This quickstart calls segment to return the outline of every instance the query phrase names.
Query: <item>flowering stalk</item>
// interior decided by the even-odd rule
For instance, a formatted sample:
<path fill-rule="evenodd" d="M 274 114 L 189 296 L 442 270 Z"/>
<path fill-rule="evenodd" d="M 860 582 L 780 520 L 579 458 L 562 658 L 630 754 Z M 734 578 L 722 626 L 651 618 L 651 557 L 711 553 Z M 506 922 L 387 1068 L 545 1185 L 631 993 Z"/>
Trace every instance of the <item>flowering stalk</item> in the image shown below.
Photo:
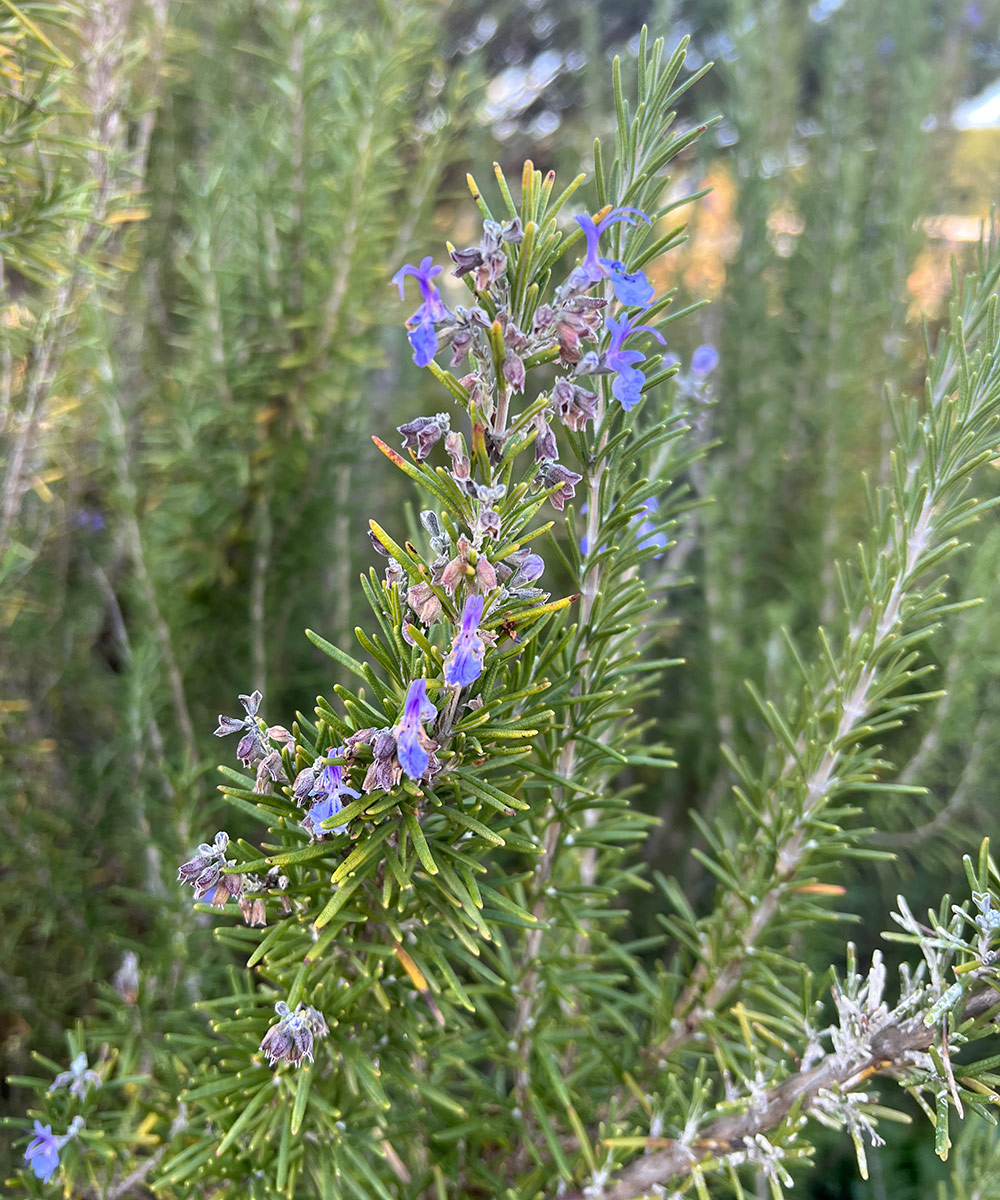
<path fill-rule="evenodd" d="M 368 995 L 383 996 L 393 1007 L 410 987 L 420 999 L 410 1037 L 428 1038 L 421 1011 L 446 1032 L 474 1006 L 478 960 L 510 975 L 514 990 L 531 982 L 518 963 L 559 954 L 573 924 L 544 945 L 537 930 L 554 917 L 542 895 L 580 879 L 592 888 L 594 856 L 585 841 L 567 857 L 577 826 L 624 845 L 638 837 L 645 821 L 619 799 L 601 813 L 575 774 L 603 788 L 638 737 L 625 712 L 607 708 L 618 687 L 613 678 L 634 661 L 634 624 L 607 637 L 614 610 L 600 596 L 607 585 L 632 619 L 647 608 L 639 567 L 661 549 L 673 507 L 665 502 L 651 522 L 662 483 L 636 473 L 684 430 L 677 415 L 643 410 L 642 392 L 670 373 L 638 348 L 646 337 L 662 343 L 669 294 L 658 299 L 637 258 L 648 238 L 644 264 L 678 242 L 679 229 L 655 237 L 662 166 L 694 137 L 646 114 L 634 130 L 638 156 L 597 175 L 598 194 L 613 186 L 631 201 L 560 223 L 582 180 L 555 195 L 553 181 L 526 163 L 518 204 L 498 171 L 504 215 L 494 216 L 478 186 L 471 189 L 485 221 L 479 245 L 450 250 L 454 276 L 467 286 L 467 303 L 443 301 L 441 268 L 430 256 L 396 271 L 396 286 L 415 280 L 422 302 L 406 323 L 415 362 L 439 379 L 453 407 L 401 425 L 402 453 L 376 437 L 380 452 L 426 493 L 420 545 L 372 519 L 371 540 L 385 567 L 361 580 L 376 626 L 360 634 L 364 662 L 310 632 L 311 640 L 363 685 L 356 694 L 341 686 L 288 729 L 266 722 L 261 692 L 241 696 L 245 717 L 220 717 L 217 735 L 238 734 L 236 757 L 247 774 L 227 768 L 223 793 L 239 810 L 265 815 L 273 837 L 259 848 L 221 833 L 179 871 L 216 913 L 241 914 L 245 924 L 221 932 L 232 945 L 246 947 L 261 984 L 227 1016 L 236 998 L 211 998 L 214 1031 L 229 1042 L 210 1097 L 193 1090 L 209 1117 L 244 1067 L 260 1082 L 221 1144 L 230 1153 L 271 1123 L 286 1143 L 323 1113 L 304 1097 L 318 1073 L 328 1101 L 359 1086 L 373 1148 L 388 1146 L 407 1103 L 397 1081 L 390 1099 L 363 1064 L 374 1053 L 362 1034 Z M 663 63 L 661 46 L 643 47 L 644 87 L 660 113 L 670 111 L 684 52 Z M 551 533 L 544 506 L 568 516 L 582 480 L 587 479 L 589 556 Z M 557 559 L 568 551 L 582 594 L 551 597 L 552 568 L 535 547 L 548 534 Z M 419 1086 L 431 1087 L 448 1060 L 407 1054 L 405 1030 L 397 1025 L 387 1059 L 406 1058 Z M 519 1034 L 507 1057 L 538 1088 L 548 1069 L 547 1046 L 523 1044 Z M 553 1003 L 555 978 L 546 967 L 535 998 L 545 1010 Z M 273 1110 L 267 1068 L 286 1063 L 274 1082 L 291 1107 Z M 506 858 L 499 870 L 487 864 L 498 851 Z M 524 1139 L 537 1136 L 526 1113 Z"/>

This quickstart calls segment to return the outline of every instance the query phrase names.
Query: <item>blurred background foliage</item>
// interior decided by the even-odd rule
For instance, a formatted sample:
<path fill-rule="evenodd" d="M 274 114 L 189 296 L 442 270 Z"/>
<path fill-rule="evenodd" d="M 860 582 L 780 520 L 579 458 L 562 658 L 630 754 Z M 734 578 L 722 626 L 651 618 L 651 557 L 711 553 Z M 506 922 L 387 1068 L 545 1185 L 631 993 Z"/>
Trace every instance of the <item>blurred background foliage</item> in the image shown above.
<path fill-rule="evenodd" d="M 572 176 L 613 123 L 604 101 L 608 61 L 647 21 L 654 36 L 692 36 L 689 64 L 717 63 L 690 96 L 686 122 L 724 116 L 682 163 L 673 188 L 713 190 L 684 214 L 691 238 L 655 282 L 714 303 L 676 333 L 682 365 L 701 341 L 717 345 L 722 361 L 695 435 L 716 448 L 688 483 L 702 499 L 697 533 L 668 552 L 677 582 L 669 649 L 687 660 L 650 713 L 676 750 L 680 770 L 648 782 L 646 805 L 663 819 L 646 850 L 651 867 L 681 876 L 695 905 L 712 894 L 694 859 L 688 810 L 715 811 L 732 783 L 719 740 L 753 759 L 763 730 L 742 682 L 755 679 L 773 696 L 792 685 L 782 627 L 802 638 L 839 611 L 836 567 L 868 525 L 863 477 L 885 479 L 893 437 L 882 394 L 920 386 L 924 333 L 942 320 L 953 255 L 964 261 L 1000 184 L 1000 6 L 997 0 L 596 0 L 570 8 L 561 0 L 421 0 L 348 5 L 345 0 L 100 0 L 0 8 L 0 427 L 4 455 L 0 515 L 0 784 L 6 835 L 0 844 L 0 1075 L 24 1071 L 31 1049 L 62 1058 L 63 1029 L 109 1002 L 108 985 L 126 950 L 147 964 L 169 962 L 136 1015 L 197 986 L 206 931 L 171 884 L 176 863 L 210 830 L 214 715 L 257 686 L 287 720 L 329 682 L 329 666 L 301 635 L 306 624 L 345 644 L 357 617 L 354 580 L 371 559 L 365 520 L 399 502 L 367 439 L 438 403 L 410 363 L 390 274 L 438 247 L 417 241 L 431 224 L 458 244 L 476 225 L 463 178 L 496 158 L 515 176 L 524 157 Z M 947 697 L 886 749 L 905 779 L 929 792 L 885 802 L 873 843 L 898 857 L 870 871 L 844 867 L 845 908 L 871 915 L 850 935 L 870 951 L 898 889 L 918 908 L 951 884 L 960 853 L 989 828 L 1000 756 L 1000 694 L 993 623 L 1000 536 L 987 525 L 955 590 L 988 602 L 963 613 L 934 647 Z M 863 1183 L 839 1139 L 803 1196 L 924 1196 L 943 1173 L 926 1138 L 903 1129 Z M 995 1145 L 977 1132 L 944 1194 L 969 1195 L 996 1157 Z M 821 968 L 831 935 L 818 931 L 800 953 Z M 654 929 L 656 915 L 636 901 L 636 929 Z M 1000 477 L 987 467 L 978 494 L 995 494 Z"/>

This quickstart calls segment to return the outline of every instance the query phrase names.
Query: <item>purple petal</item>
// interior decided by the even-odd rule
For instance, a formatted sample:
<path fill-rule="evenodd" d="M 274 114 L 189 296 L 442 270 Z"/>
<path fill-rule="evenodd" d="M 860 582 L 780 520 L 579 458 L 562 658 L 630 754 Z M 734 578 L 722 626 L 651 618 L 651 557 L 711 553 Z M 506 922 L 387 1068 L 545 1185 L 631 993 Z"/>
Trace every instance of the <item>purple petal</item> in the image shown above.
<path fill-rule="evenodd" d="M 417 731 L 401 731 L 397 744 L 397 756 L 403 770 L 412 780 L 419 780 L 423 775 L 429 763 L 429 753 L 420 745 Z"/>
<path fill-rule="evenodd" d="M 408 340 L 413 350 L 413 360 L 419 367 L 427 367 L 433 359 L 438 349 L 438 340 L 436 332 L 430 321 L 424 320 L 408 333 Z"/>
<path fill-rule="evenodd" d="M 28 1146 L 24 1156 L 25 1162 L 30 1164 L 36 1177 L 46 1183 L 59 1165 L 58 1151 L 59 1147 L 57 1139 L 52 1135 L 51 1126 L 43 1126 L 35 1119 L 34 1128 L 36 1136 Z"/>
<path fill-rule="evenodd" d="M 600 234 L 612 224 L 624 221 L 631 225 L 636 223 L 628 218 L 634 215 L 648 225 L 652 224 L 650 217 L 640 210 L 633 207 L 618 207 L 613 209 L 597 224 L 597 229 Z"/>
<path fill-rule="evenodd" d="M 641 400 L 641 391 L 645 381 L 645 375 L 634 367 L 628 367 L 620 372 L 612 385 L 612 393 L 619 401 L 625 411 L 629 411 Z"/>
<path fill-rule="evenodd" d="M 646 307 L 655 295 L 655 288 L 641 271 L 628 274 L 622 262 L 605 258 L 600 260 L 608 269 L 612 282 L 616 298 L 622 304 L 629 307 Z"/>

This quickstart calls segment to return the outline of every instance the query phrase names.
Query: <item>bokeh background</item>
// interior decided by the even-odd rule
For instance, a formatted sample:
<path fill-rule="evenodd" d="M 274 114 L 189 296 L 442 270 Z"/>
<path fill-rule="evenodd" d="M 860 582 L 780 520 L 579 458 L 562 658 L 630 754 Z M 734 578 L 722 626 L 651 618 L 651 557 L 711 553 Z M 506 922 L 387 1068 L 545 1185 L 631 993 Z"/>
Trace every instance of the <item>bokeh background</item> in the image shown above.
<path fill-rule="evenodd" d="M 408 496 L 381 468 L 369 438 L 441 403 L 412 362 L 401 325 L 408 313 L 387 281 L 400 264 L 476 239 L 465 171 L 488 185 L 494 159 L 515 179 L 526 156 L 567 179 L 590 165 L 594 136 L 612 134 L 610 58 L 629 55 L 643 22 L 670 44 L 690 35 L 689 66 L 715 65 L 681 101 L 686 126 L 722 117 L 681 160 L 665 194 L 706 193 L 679 213 L 690 239 L 654 271 L 682 303 L 712 302 L 676 326 L 671 349 L 684 363 L 706 341 L 722 356 L 691 436 L 716 445 L 689 482 L 698 518 L 667 559 L 675 580 L 668 650 L 685 658 L 649 715 L 676 752 L 678 770 L 644 780 L 640 801 L 663 819 L 645 850 L 650 867 L 679 877 L 695 905 L 712 894 L 690 850 L 692 808 L 708 815 L 725 801 L 731 781 L 718 742 L 753 756 L 763 737 L 742 680 L 779 695 L 790 680 L 783 626 L 808 643 L 840 611 L 836 567 L 868 529 L 864 479 L 885 479 L 893 440 L 884 390 L 920 390 L 925 341 L 946 317 L 953 259 L 967 268 L 1000 187 L 1000 2 L 996 0 L 494 0 L 279 0 L 96 0 L 86 5 L 29 3 L 0 14 L 0 804 L 0 1075 L 25 1072 L 33 1050 L 64 1058 L 63 1030 L 113 1004 L 112 977 L 126 951 L 173 967 L 159 983 L 164 999 L 197 976 L 207 931 L 169 884 L 174 865 L 214 828 L 215 715 L 257 686 L 286 724 L 330 684 L 329 664 L 301 634 L 306 625 L 347 646 L 363 604 L 355 579 L 372 561 L 366 518 L 400 511 Z M 957 613 L 929 650 L 948 698 L 886 744 L 904 779 L 929 789 L 874 811 L 872 847 L 896 856 L 844 867 L 844 909 L 866 916 L 804 937 L 800 956 L 820 971 L 848 935 L 870 954 L 900 890 L 918 911 L 960 878 L 960 856 L 994 825 L 1000 752 L 1000 652 L 994 632 L 1000 536 L 988 518 L 954 581 L 956 597 L 986 596 L 987 604 Z M 965 1194 L 917 1125 L 896 1131 L 862 1183 L 845 1139 L 832 1138 L 802 1196 L 870 1198 Z M 656 930 L 656 914 L 635 899 L 636 930 Z M 24 1094 L 4 1086 L 2 1111 L 22 1112 Z M 984 468 L 978 494 L 996 495 L 1000 474 Z M 996 1153 L 982 1137 L 965 1155 Z"/>

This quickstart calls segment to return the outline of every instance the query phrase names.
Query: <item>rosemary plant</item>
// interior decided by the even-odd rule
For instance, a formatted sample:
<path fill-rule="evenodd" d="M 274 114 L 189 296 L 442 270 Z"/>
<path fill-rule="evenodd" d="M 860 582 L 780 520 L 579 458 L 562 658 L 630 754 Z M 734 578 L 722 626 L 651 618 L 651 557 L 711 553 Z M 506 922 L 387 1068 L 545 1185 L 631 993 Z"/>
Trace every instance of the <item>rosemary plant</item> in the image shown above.
<path fill-rule="evenodd" d="M 658 779 L 673 760 L 643 716 L 643 705 L 669 681 L 663 604 L 675 577 L 669 539 L 692 530 L 690 472 L 708 447 L 695 429 L 718 356 L 705 345 L 683 372 L 662 351 L 674 322 L 688 314 L 656 287 L 658 261 L 684 239 L 674 211 L 698 197 L 670 193 L 663 169 L 706 129 L 676 124 L 675 105 L 700 75 L 642 32 L 631 101 L 614 62 L 615 148 L 595 144 L 592 193 L 579 175 L 562 188 L 528 162 L 513 188 L 499 167 L 489 190 L 468 177 L 482 232 L 470 246 L 446 247 L 461 302 L 442 289 L 444 255 L 399 266 L 392 283 L 419 303 L 405 326 L 414 364 L 440 386 L 438 410 L 374 434 L 365 467 L 404 475 L 421 499 L 418 519 L 379 511 L 368 523 L 377 563 L 359 581 L 370 614 L 350 650 L 312 631 L 307 636 L 344 679 L 291 718 L 249 677 L 236 714 L 218 717 L 239 766 L 222 767 L 230 829 L 201 825 L 169 904 L 213 921 L 213 946 L 182 979 L 128 957 L 105 994 L 102 1023 L 69 1034 L 67 1063 L 38 1059 L 46 1074 L 14 1081 L 38 1094 L 18 1185 L 34 1196 L 62 1181 L 67 1195 L 189 1197 L 527 1197 L 786 1194 L 809 1161 L 815 1124 L 847 1130 L 861 1169 L 890 1109 L 868 1089 L 879 1075 L 897 1080 L 927 1111 L 938 1153 L 948 1153 L 950 1113 L 988 1115 L 998 1099 L 993 1057 L 972 1061 L 963 1047 L 995 1031 L 999 878 L 986 841 L 966 867 L 971 899 L 917 919 L 900 897 L 892 937 L 923 961 L 901 960 L 899 997 L 889 998 L 883 956 L 862 967 L 850 946 L 825 1013 L 820 988 L 791 951 L 796 932 L 829 919 L 837 864 L 867 852 L 854 815 L 895 788 L 875 740 L 929 698 L 920 647 L 958 602 L 947 595 L 941 569 L 987 504 L 968 498 L 968 480 L 995 454 L 1000 397 L 999 255 L 986 243 L 977 274 L 959 282 L 949 328 L 928 351 L 926 395 L 891 402 L 895 443 L 885 486 L 869 490 L 872 537 L 840 577 L 842 614 L 814 662 L 788 639 L 800 675 L 795 693 L 753 694 L 768 736 L 755 762 L 724 750 L 738 787 L 700 827 L 718 894 L 699 912 L 675 881 L 659 880 L 672 914 L 665 935 L 630 941 L 625 898 L 651 887 L 629 855 L 653 823 L 636 801 L 635 770 Z"/>

